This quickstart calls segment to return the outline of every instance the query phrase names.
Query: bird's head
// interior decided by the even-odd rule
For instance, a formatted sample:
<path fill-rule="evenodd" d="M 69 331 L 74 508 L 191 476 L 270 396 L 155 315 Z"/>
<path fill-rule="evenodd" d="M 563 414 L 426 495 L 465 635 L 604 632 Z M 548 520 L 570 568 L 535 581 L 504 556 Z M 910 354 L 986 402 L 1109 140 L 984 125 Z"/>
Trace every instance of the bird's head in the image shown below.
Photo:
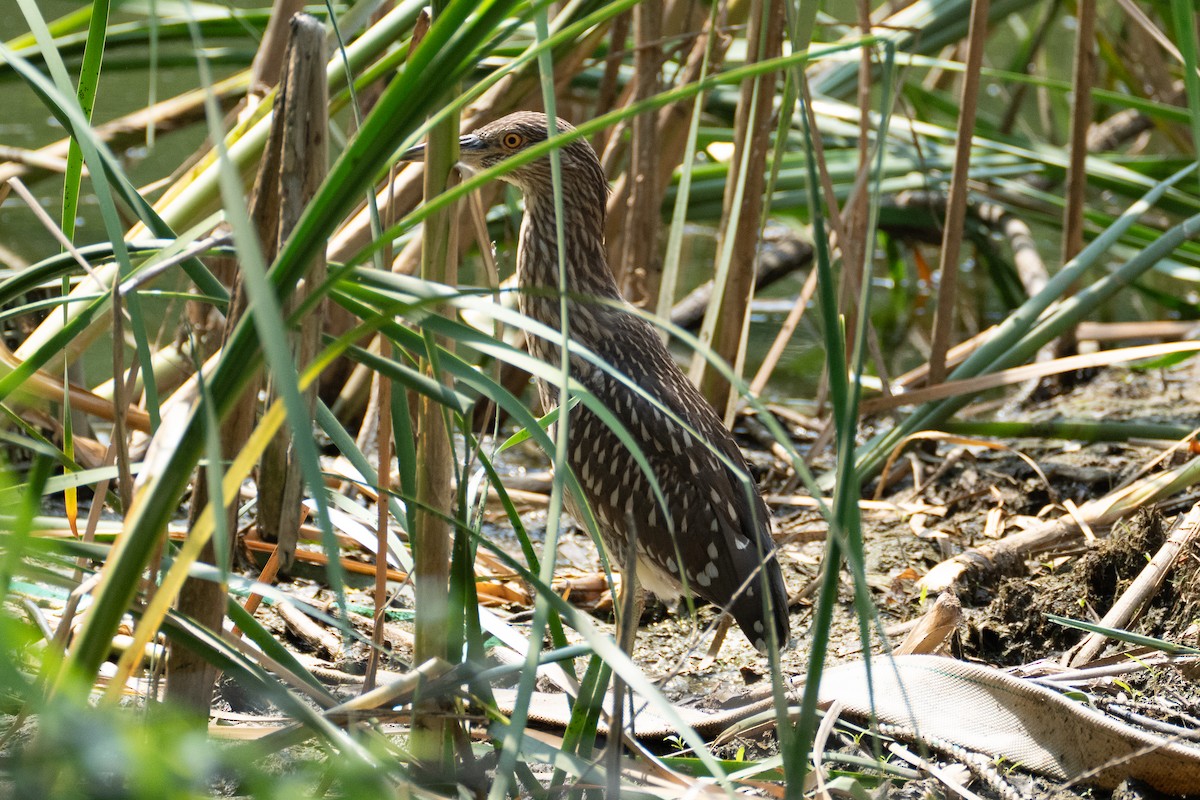
<path fill-rule="evenodd" d="M 520 111 L 506 116 L 461 137 L 459 141 L 459 165 L 473 171 L 485 170 L 547 139 L 549 118 L 541 112 Z M 581 137 L 565 145 L 559 151 L 564 176 L 577 175 L 593 180 L 597 179 L 606 187 L 598 159 L 591 145 Z M 517 186 L 526 192 L 550 192 L 552 184 L 550 157 L 546 156 L 520 166 L 500 176 L 504 180 Z M 423 161 L 425 157 L 425 144 L 408 149 L 401 157 L 401 161 Z M 575 130 L 567 121 L 557 119 L 557 131 L 561 133 Z"/>

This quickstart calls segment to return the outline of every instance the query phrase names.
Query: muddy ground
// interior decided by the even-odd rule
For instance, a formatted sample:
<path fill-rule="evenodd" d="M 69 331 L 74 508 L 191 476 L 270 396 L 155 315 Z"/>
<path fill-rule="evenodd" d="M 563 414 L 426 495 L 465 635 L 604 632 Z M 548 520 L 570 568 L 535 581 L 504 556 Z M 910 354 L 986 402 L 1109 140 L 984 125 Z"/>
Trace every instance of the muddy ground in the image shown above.
<path fill-rule="evenodd" d="M 1102 496 L 1133 477 L 1171 446 L 1163 441 L 1081 443 L 1061 440 L 990 440 L 991 448 L 958 439 L 929 442 L 897 462 L 900 478 L 886 487 L 879 499 L 907 508 L 863 511 L 867 578 L 877 612 L 871 627 L 893 643 L 903 637 L 904 624 L 923 613 L 917 581 L 937 563 L 964 550 L 1062 512 L 1067 501 L 1079 505 Z M 1061 658 L 1084 634 L 1046 620 L 1046 612 L 1076 619 L 1099 619 L 1160 546 L 1172 519 L 1197 501 L 1194 488 L 1156 507 L 1138 512 L 1109 529 L 1094 529 L 1095 538 L 1029 559 L 1009 575 L 977 580 L 956 589 L 964 619 L 947 646 L 955 657 L 1005 668 Z M 723 699 L 747 690 L 768 675 L 766 663 L 737 629 L 730 630 L 717 654 L 710 654 L 716 613 L 702 607 L 694 617 L 650 603 L 637 639 L 635 659 L 681 706 Z M 1200 365 L 1195 360 L 1168 370 L 1107 369 L 1057 396 L 980 404 L 975 412 L 979 417 L 1033 421 L 1080 419 L 1173 423 L 1190 429 L 1200 424 Z M 813 589 L 824 552 L 824 523 L 813 509 L 779 502 L 773 504 L 781 547 L 780 560 L 791 596 L 793 641 L 781 660 L 787 675 L 800 675 L 808 668 Z M 1193 548 L 1130 630 L 1182 644 L 1197 645 L 1200 610 L 1200 549 Z M 1131 679 L 1126 688 L 1143 696 L 1169 691 L 1193 726 L 1200 714 L 1200 693 L 1192 677 L 1167 670 Z M 829 651 L 831 664 L 859 658 L 862 648 L 848 577 L 842 583 Z M 1056 786 L 1044 779 L 1015 773 L 1010 779 L 1020 797 L 1089 798 L 1155 797 L 1136 787 L 1111 792 Z M 570 575 L 596 573 L 599 563 L 589 537 L 573 530 L 560 541 L 559 562 Z M 751 460 L 766 468 L 760 476 L 764 492 L 779 501 L 798 494 L 783 472 L 770 467 L 770 456 L 761 453 Z M 771 752 L 775 737 L 769 733 L 732 742 L 720 754 L 751 757 Z M 933 780 L 919 780 L 898 785 L 888 797 L 941 797 L 946 791 Z M 519 623 L 528 613 L 517 604 L 497 610 Z M 525 519 L 531 529 L 544 523 L 544 514 L 534 508 Z M 404 654 L 405 624 L 397 623 L 393 641 Z M 1183 463 L 1186 453 L 1164 458 L 1158 469 Z M 359 652 L 336 666 L 357 672 Z M 1000 796 L 984 785 L 972 785 L 983 798 Z M 877 632 L 870 646 L 877 653 L 883 646 Z M 596 618 L 609 625 L 610 615 L 595 609 Z M 802 444 L 813 431 L 794 430 Z"/>

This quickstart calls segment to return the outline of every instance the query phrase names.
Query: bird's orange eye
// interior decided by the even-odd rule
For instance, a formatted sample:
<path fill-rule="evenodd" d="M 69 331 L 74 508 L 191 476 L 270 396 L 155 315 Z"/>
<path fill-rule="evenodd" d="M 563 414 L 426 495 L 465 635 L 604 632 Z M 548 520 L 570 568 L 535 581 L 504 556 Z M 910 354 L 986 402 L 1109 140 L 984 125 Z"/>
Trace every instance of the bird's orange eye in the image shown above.
<path fill-rule="evenodd" d="M 502 144 L 509 149 L 515 149 L 519 147 L 523 144 L 524 140 L 522 136 L 516 133 L 511 132 L 504 135 L 502 139 Z"/>

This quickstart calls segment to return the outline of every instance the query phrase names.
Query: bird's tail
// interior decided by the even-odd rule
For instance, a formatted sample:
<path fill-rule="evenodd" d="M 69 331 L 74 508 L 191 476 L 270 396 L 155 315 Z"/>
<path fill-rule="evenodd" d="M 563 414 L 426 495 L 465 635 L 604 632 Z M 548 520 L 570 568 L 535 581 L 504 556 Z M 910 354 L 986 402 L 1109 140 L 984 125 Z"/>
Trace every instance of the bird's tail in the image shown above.
<path fill-rule="evenodd" d="M 767 556 L 761 569 L 757 571 L 729 608 L 730 612 L 751 643 L 763 653 L 769 650 L 769 630 L 773 626 L 779 650 L 788 647 L 790 632 L 790 621 L 788 609 L 788 595 L 775 555 L 772 551 Z"/>

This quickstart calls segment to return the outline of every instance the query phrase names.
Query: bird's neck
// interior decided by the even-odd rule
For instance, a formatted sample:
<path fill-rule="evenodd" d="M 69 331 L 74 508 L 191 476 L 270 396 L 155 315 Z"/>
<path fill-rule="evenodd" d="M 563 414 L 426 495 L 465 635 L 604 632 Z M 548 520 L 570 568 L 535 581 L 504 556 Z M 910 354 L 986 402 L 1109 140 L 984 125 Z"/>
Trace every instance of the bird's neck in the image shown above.
<path fill-rule="evenodd" d="M 563 199 L 562 252 L 567 291 L 574 295 L 607 299 L 620 299 L 620 294 L 607 260 L 603 232 L 605 220 L 605 198 L 603 192 L 594 197 Z M 517 262 L 518 282 L 523 289 L 553 293 L 560 287 L 559 264 L 559 243 L 554 196 L 547 192 L 526 192 L 526 209 L 521 228 Z"/>

